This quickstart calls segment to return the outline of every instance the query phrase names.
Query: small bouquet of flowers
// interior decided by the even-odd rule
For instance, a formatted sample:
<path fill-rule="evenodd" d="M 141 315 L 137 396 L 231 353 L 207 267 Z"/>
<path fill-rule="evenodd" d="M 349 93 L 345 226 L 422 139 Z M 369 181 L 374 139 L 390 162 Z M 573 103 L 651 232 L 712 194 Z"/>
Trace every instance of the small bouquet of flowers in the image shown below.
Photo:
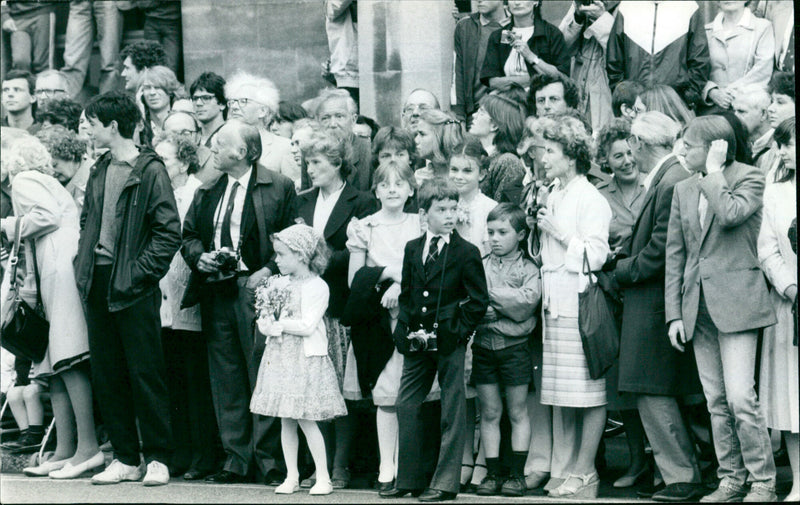
<path fill-rule="evenodd" d="M 459 201 L 456 210 L 456 221 L 458 224 L 462 224 L 466 226 L 471 226 L 471 213 L 469 207 L 465 202 Z"/>
<path fill-rule="evenodd" d="M 278 275 L 270 278 L 256 290 L 256 317 L 259 319 L 266 318 L 277 322 L 288 308 L 290 293 L 284 281 L 285 277 Z"/>

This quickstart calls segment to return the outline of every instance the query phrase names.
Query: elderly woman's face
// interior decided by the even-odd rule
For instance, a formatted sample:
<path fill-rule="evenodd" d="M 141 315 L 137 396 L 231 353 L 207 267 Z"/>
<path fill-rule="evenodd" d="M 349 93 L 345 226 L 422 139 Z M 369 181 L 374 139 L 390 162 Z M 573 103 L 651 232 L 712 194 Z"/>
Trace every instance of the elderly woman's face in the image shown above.
<path fill-rule="evenodd" d="M 170 101 L 169 96 L 163 88 L 155 86 L 150 82 L 146 82 L 142 85 L 143 97 L 148 108 L 155 112 L 159 112 L 170 108 Z"/>
<path fill-rule="evenodd" d="M 80 161 L 74 161 L 57 158 L 53 158 L 53 163 L 54 175 L 62 184 L 66 185 L 74 176 L 80 166 Z"/>
<path fill-rule="evenodd" d="M 564 154 L 562 145 L 551 140 L 543 139 L 543 145 L 542 164 L 544 168 L 547 179 L 551 180 L 564 177 L 575 171 L 575 161 Z"/>
<path fill-rule="evenodd" d="M 626 139 L 614 141 L 608 149 L 607 162 L 614 175 L 615 179 L 624 184 L 628 184 L 632 183 L 638 179 L 639 173 L 631 148 Z"/>
<path fill-rule="evenodd" d="M 185 163 L 181 162 L 177 157 L 177 148 L 170 142 L 161 142 L 155 147 L 155 151 L 161 158 L 164 164 L 170 179 L 173 180 L 180 175 L 186 173 L 188 168 Z"/>
<path fill-rule="evenodd" d="M 433 126 L 425 121 L 421 119 L 417 125 L 414 139 L 416 146 L 416 150 L 419 157 L 425 159 L 429 159 L 434 155 L 436 143 L 437 142 Z"/>
<path fill-rule="evenodd" d="M 326 156 L 319 154 L 313 154 L 306 159 L 307 169 L 310 178 L 314 187 L 329 189 L 335 190 L 342 180 L 340 173 L 340 167 L 332 164 Z"/>

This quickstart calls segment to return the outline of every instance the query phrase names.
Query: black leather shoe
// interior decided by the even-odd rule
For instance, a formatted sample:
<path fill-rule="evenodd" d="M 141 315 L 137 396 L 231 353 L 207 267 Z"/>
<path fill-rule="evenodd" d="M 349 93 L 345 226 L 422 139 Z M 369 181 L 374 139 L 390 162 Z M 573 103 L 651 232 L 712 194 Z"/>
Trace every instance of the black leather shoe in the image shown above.
<path fill-rule="evenodd" d="M 663 481 L 656 486 L 654 486 L 651 484 L 644 486 L 636 491 L 637 496 L 640 498 L 652 498 L 653 494 L 662 490 L 665 488 Z"/>
<path fill-rule="evenodd" d="M 191 468 L 183 474 L 183 479 L 188 481 L 199 480 L 203 479 L 211 474 L 211 471 L 207 471 L 201 470 L 195 468 Z"/>
<path fill-rule="evenodd" d="M 414 497 L 420 496 L 423 491 L 419 489 L 406 489 L 395 487 L 388 489 L 389 490 L 379 492 L 379 496 L 383 498 L 401 498 L 409 494 Z"/>
<path fill-rule="evenodd" d="M 278 486 L 283 483 L 287 476 L 278 470 L 273 468 L 269 470 L 265 476 L 264 480 L 264 484 L 270 486 Z"/>
<path fill-rule="evenodd" d="M 395 485 L 395 481 L 393 480 L 388 482 L 384 482 L 376 481 L 376 488 L 379 493 L 386 492 L 387 492 L 392 489 Z"/>
<path fill-rule="evenodd" d="M 205 478 L 205 481 L 210 482 L 223 484 L 238 483 L 243 483 L 247 482 L 247 477 L 227 470 L 223 470 L 215 474 L 211 475 Z"/>
<path fill-rule="evenodd" d="M 686 483 L 674 483 L 664 487 L 664 489 L 653 494 L 651 498 L 653 501 L 666 502 L 675 502 L 694 501 L 704 495 L 706 490 L 702 484 Z"/>
<path fill-rule="evenodd" d="M 419 501 L 424 502 L 439 502 L 443 501 L 454 500 L 456 496 L 456 493 L 444 491 L 428 488 L 418 497 Z"/>

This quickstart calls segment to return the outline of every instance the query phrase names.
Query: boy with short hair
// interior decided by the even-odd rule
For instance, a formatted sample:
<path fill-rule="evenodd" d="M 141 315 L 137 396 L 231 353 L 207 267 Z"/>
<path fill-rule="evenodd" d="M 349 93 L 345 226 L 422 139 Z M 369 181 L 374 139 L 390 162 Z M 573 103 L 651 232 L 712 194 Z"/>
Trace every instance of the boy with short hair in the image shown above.
<path fill-rule="evenodd" d="M 473 347 L 473 366 L 472 377 L 476 385 L 481 411 L 481 439 L 486 453 L 487 475 L 477 489 L 477 495 L 523 496 L 526 489 L 524 471 L 530 440 L 530 426 L 526 400 L 533 373 L 532 358 L 528 340 L 537 323 L 536 310 L 541 298 L 541 284 L 539 270 L 523 253 L 520 244 L 526 237 L 526 213 L 518 206 L 505 202 L 495 207 L 486 218 L 491 251 L 483 260 L 490 302 L 482 323 L 477 330 Z M 500 434 L 500 420 L 503 408 L 500 387 L 504 389 L 511 426 L 511 476 L 504 483 L 499 474 Z"/>
<path fill-rule="evenodd" d="M 461 463 L 465 439 L 466 408 L 464 374 L 466 345 L 485 312 L 489 301 L 484 272 L 479 250 L 455 231 L 458 192 L 451 182 L 443 179 L 434 179 L 423 184 L 419 191 L 420 213 L 427 218 L 428 229 L 425 234 L 405 245 L 399 303 L 400 311 L 394 338 L 398 351 L 405 356 L 397 406 L 399 426 L 399 455 L 396 487 L 380 494 L 384 497 L 401 497 L 407 494 L 418 495 L 421 501 L 453 500 L 459 490 Z M 427 483 L 420 460 L 424 427 L 420 425 L 420 408 L 438 371 L 442 402 L 442 432 L 439 456 L 435 472 L 428 488 L 423 492 Z"/>

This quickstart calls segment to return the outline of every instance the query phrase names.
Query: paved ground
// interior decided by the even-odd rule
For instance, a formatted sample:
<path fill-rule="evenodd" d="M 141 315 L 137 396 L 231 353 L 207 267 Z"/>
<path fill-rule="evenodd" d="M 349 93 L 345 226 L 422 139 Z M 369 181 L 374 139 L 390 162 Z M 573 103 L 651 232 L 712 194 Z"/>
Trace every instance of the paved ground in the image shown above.
<path fill-rule="evenodd" d="M 272 487 L 252 484 L 233 485 L 201 484 L 192 484 L 175 481 L 166 486 L 145 488 L 139 483 L 127 483 L 110 486 L 94 486 L 86 479 L 63 482 L 27 478 L 19 475 L 0 476 L 0 489 L 3 503 L 106 503 L 110 502 L 145 503 L 151 502 L 164 503 L 307 503 L 381 503 L 385 505 L 392 503 L 420 503 L 415 499 L 381 500 L 375 491 L 359 490 L 341 490 L 327 496 L 311 497 L 305 491 L 291 495 L 275 495 Z M 553 499 L 542 496 L 528 496 L 521 498 L 483 497 L 467 494 L 459 494 L 457 502 L 462 503 L 554 503 Z M 614 501 L 633 502 L 636 498 L 619 498 Z M 611 499 L 605 498 L 596 501 L 606 503 Z"/>

